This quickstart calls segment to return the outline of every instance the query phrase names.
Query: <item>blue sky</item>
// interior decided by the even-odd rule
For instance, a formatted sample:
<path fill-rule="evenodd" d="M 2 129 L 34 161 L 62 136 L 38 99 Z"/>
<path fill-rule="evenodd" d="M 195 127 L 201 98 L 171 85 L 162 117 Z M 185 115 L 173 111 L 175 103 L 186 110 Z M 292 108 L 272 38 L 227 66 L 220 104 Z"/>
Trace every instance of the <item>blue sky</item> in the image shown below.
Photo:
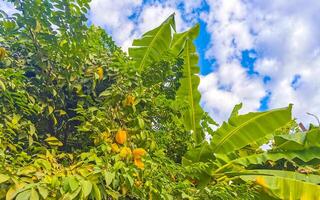
<path fill-rule="evenodd" d="M 290 103 L 294 104 L 293 112 L 295 117 L 306 124 L 315 121 L 307 112 L 320 115 L 319 101 L 320 97 L 320 49 L 320 0 L 270 0 L 266 1 L 256 0 L 194 0 L 190 1 L 176 0 L 123 0 L 119 1 L 103 0 L 92 0 L 90 13 L 87 14 L 89 19 L 93 24 L 103 27 L 108 33 L 112 35 L 117 44 L 126 51 L 134 38 L 140 37 L 142 33 L 157 26 L 171 14 L 175 12 L 176 22 L 178 31 L 186 30 L 196 23 L 200 23 L 200 34 L 195 42 L 199 55 L 199 64 L 201 71 L 199 75 L 201 79 L 199 89 L 202 95 L 201 104 L 206 111 L 215 119 L 220 122 L 227 119 L 234 105 L 241 102 L 244 104 L 242 112 L 271 109 L 286 106 Z M 9 5 L 0 0 L 0 8 L 12 12 Z"/>

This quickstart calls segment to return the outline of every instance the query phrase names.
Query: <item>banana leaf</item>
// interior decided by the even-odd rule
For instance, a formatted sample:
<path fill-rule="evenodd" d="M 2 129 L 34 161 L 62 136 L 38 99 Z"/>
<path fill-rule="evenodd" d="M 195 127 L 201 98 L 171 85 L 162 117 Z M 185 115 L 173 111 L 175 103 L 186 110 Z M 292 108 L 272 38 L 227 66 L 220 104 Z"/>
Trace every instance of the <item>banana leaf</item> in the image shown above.
<path fill-rule="evenodd" d="M 228 123 L 224 122 L 222 126 L 214 132 L 211 142 L 213 149 L 214 153 L 224 153 L 226 154 L 239 149 L 245 146 L 256 142 L 264 138 L 267 142 L 269 138 L 267 136 L 273 133 L 278 129 L 285 125 L 291 121 L 291 112 L 292 106 L 290 105 L 289 107 L 262 112 L 253 112 L 243 115 L 239 115 L 235 114 L 229 119 Z"/>
<path fill-rule="evenodd" d="M 141 71 L 147 66 L 153 62 L 157 61 L 161 58 L 161 54 L 168 51 L 170 44 L 172 40 L 172 30 L 175 30 L 175 26 L 174 13 L 168 19 L 163 22 L 160 26 L 144 34 L 143 34 L 142 38 L 134 40 L 132 46 L 128 51 L 130 57 L 132 57 L 135 62 L 136 67 Z"/>

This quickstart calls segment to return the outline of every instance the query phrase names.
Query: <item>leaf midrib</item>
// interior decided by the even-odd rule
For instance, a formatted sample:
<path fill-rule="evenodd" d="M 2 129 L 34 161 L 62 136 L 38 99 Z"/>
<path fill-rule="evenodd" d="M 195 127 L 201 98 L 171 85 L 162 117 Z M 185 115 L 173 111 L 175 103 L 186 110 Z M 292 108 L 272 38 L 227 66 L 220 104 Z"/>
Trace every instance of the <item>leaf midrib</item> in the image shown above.
<path fill-rule="evenodd" d="M 189 37 L 186 42 L 187 51 L 186 52 L 187 61 L 188 79 L 189 90 L 190 94 L 189 97 L 189 101 L 191 102 L 192 122 L 192 127 L 194 132 L 193 133 L 196 138 L 196 134 L 195 119 L 195 115 L 194 106 L 193 95 L 192 80 L 191 82 L 192 76 L 190 67 L 190 63 L 189 46 Z"/>
<path fill-rule="evenodd" d="M 238 126 L 234 129 L 228 134 L 221 139 L 219 143 L 217 143 L 213 151 L 216 152 L 217 150 L 218 149 L 224 144 L 227 139 L 228 139 L 233 135 L 239 130 L 251 122 L 256 120 L 257 119 L 266 115 L 271 114 L 275 112 L 277 112 L 280 110 L 275 110 L 267 112 L 266 112 L 262 114 L 256 116 L 252 118 Z"/>
<path fill-rule="evenodd" d="M 167 22 L 161 26 L 160 27 L 159 31 L 156 34 L 153 38 L 149 45 L 148 44 L 146 52 L 143 57 L 143 58 L 140 63 L 139 70 L 142 70 L 143 65 L 144 67 L 145 60 L 149 54 L 150 51 L 152 46 L 153 46 L 154 42 L 158 39 L 159 34 L 163 31 L 164 27 L 166 27 L 167 26 L 169 22 Z"/>

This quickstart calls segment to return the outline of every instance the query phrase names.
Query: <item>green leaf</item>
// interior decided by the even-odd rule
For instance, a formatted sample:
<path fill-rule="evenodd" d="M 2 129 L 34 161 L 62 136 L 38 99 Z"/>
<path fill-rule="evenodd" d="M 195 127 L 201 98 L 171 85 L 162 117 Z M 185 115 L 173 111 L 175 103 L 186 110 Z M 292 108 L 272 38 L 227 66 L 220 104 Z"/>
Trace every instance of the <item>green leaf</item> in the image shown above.
<path fill-rule="evenodd" d="M 170 45 L 171 52 L 172 52 L 177 56 L 182 56 L 181 52 L 182 53 L 183 52 L 185 45 L 186 42 L 188 38 L 190 38 L 195 39 L 197 36 L 199 32 L 199 26 L 198 24 L 196 25 L 190 29 L 184 32 L 180 33 L 174 33 L 172 41 Z"/>
<path fill-rule="evenodd" d="M 303 199 L 307 200 L 312 199 L 318 199 L 320 195 L 320 186 L 313 182 L 317 180 L 316 182 L 319 183 L 320 177 L 315 175 L 310 176 L 310 175 L 301 174 L 294 172 L 283 171 L 273 170 L 261 170 L 257 171 L 253 171 L 249 172 L 255 175 L 244 175 L 240 176 L 242 180 L 249 181 L 254 181 L 258 184 L 266 189 L 270 195 L 282 199 Z"/>
<path fill-rule="evenodd" d="M 229 153 L 264 138 L 268 139 L 267 136 L 272 134 L 276 130 L 291 121 L 291 113 L 292 105 L 286 108 L 272 110 L 263 112 L 249 113 L 245 115 L 234 116 L 230 118 L 228 123 L 224 122 L 222 126 L 214 132 L 213 137 L 211 141 L 212 146 L 215 153 Z"/>
<path fill-rule="evenodd" d="M 24 188 L 25 184 L 24 182 L 20 182 L 22 183 L 18 183 L 11 186 L 8 190 L 6 194 L 6 200 L 9 200 L 14 199 L 15 196 Z"/>
<path fill-rule="evenodd" d="M 274 137 L 274 139 L 275 145 L 277 149 L 290 150 L 303 150 L 304 148 L 305 136 L 307 135 L 304 133 L 296 133 L 294 134 L 282 135 L 278 135 Z"/>
<path fill-rule="evenodd" d="M 44 199 L 46 199 L 49 193 L 48 189 L 44 187 L 38 185 L 38 190 L 40 194 L 43 198 Z"/>
<path fill-rule="evenodd" d="M 309 148 L 311 149 L 307 149 L 296 151 L 274 152 L 266 152 L 258 154 L 255 154 L 235 159 L 232 160 L 223 154 L 216 154 L 216 156 L 220 161 L 220 163 L 216 165 L 220 167 L 214 171 L 216 173 L 227 170 L 228 169 L 233 168 L 238 169 L 234 166 L 236 165 L 240 165 L 246 167 L 253 165 L 263 164 L 267 162 L 268 161 L 274 161 L 274 162 L 278 161 L 282 159 L 286 159 L 286 160 L 298 162 L 298 160 L 302 161 L 304 163 L 317 160 L 319 164 L 320 160 L 320 149 L 318 148 Z"/>
<path fill-rule="evenodd" d="M 83 194 L 83 198 L 86 199 L 90 194 L 92 190 L 92 183 L 89 181 L 81 181 L 82 190 Z"/>
<path fill-rule="evenodd" d="M 199 68 L 197 65 L 198 61 L 198 57 L 196 53 L 196 49 L 194 43 L 193 45 L 193 40 L 197 37 L 199 30 L 199 25 L 194 26 L 196 27 L 191 28 L 188 32 L 188 36 L 185 41 L 182 54 L 184 60 L 183 71 L 183 75 L 180 81 L 180 87 L 177 92 L 177 99 L 183 102 L 187 107 L 183 113 L 184 123 L 187 129 L 192 131 L 192 134 L 195 142 L 198 144 L 202 142 L 204 138 L 204 134 L 200 125 L 200 121 L 204 112 L 203 111 L 200 105 L 200 100 L 201 96 L 198 90 L 198 86 L 201 79 L 196 75 L 199 73 Z"/>
<path fill-rule="evenodd" d="M 141 117 L 137 117 L 139 126 L 142 130 L 144 127 L 144 121 Z"/>
<path fill-rule="evenodd" d="M 105 178 L 106 186 L 109 186 L 112 182 L 115 177 L 115 172 L 105 172 Z"/>
<path fill-rule="evenodd" d="M 320 147 L 320 129 L 318 128 L 314 129 L 312 129 L 306 133 L 306 135 L 305 144 L 304 144 L 306 148 L 315 147 Z"/>
<path fill-rule="evenodd" d="M 5 90 L 6 92 L 6 87 L 4 83 L 0 80 L 0 86 L 4 92 Z"/>
<path fill-rule="evenodd" d="M 49 116 L 53 111 L 55 109 L 51 106 L 48 106 L 48 112 Z"/>
<path fill-rule="evenodd" d="M 102 199 L 101 194 L 101 193 L 98 186 L 95 184 L 93 184 L 93 196 L 95 200 L 101 200 Z"/>
<path fill-rule="evenodd" d="M 237 117 L 240 109 L 242 108 L 242 103 L 236 105 L 235 106 L 232 111 L 230 117 L 230 118 Z"/>
<path fill-rule="evenodd" d="M 171 29 L 175 29 L 174 15 L 172 15 L 158 27 L 144 34 L 141 39 L 135 39 L 132 45 L 133 47 L 128 50 L 130 58 L 131 56 L 135 62 L 136 66 L 140 71 L 149 64 L 155 61 L 158 61 L 161 57 L 160 55 L 164 52 L 168 50 L 172 39 L 171 35 L 172 35 Z"/>
<path fill-rule="evenodd" d="M 275 152 L 267 152 L 259 154 L 256 154 L 234 160 L 233 163 L 241 164 L 242 165 L 247 166 L 251 164 L 262 164 L 266 162 L 267 161 L 277 161 L 281 159 L 291 160 L 298 159 L 299 159 L 304 162 L 308 162 L 312 160 L 316 159 L 320 160 L 320 150 L 317 148 L 311 148 L 313 149 L 308 149 L 296 151 Z"/>
<path fill-rule="evenodd" d="M 67 178 L 68 183 L 70 187 L 71 191 L 75 191 L 79 186 L 79 182 L 78 181 L 74 176 L 71 176 Z"/>
<path fill-rule="evenodd" d="M 311 174 L 303 174 L 298 172 L 290 171 L 276 170 L 263 169 L 259 170 L 247 170 L 243 172 L 242 173 L 246 175 L 253 175 L 258 176 L 256 175 L 274 176 L 286 178 L 295 179 L 301 181 L 308 182 L 316 184 L 320 184 L 320 177 L 319 175 Z"/>
<path fill-rule="evenodd" d="M 39 200 L 39 195 L 37 191 L 33 188 L 31 189 L 30 200 Z"/>
<path fill-rule="evenodd" d="M 5 182 L 9 180 L 11 178 L 9 176 L 2 174 L 0 174 L 0 184 Z"/>
<path fill-rule="evenodd" d="M 22 192 L 21 192 L 16 196 L 15 200 L 29 200 L 29 199 L 31 195 L 31 190 L 26 190 Z"/>
<path fill-rule="evenodd" d="M 63 146 L 63 143 L 59 141 L 56 137 L 49 137 L 44 140 L 51 146 Z"/>
<path fill-rule="evenodd" d="M 320 135 L 320 130 L 318 129 L 312 129 L 307 132 L 300 132 L 292 134 L 284 135 L 278 135 L 274 137 L 275 144 L 277 149 L 288 150 L 302 150 L 308 148 L 316 147 L 320 147 L 320 139 L 319 141 Z"/>
<path fill-rule="evenodd" d="M 194 163 L 201 162 L 207 162 L 215 159 L 215 157 L 211 149 L 210 145 L 206 142 L 201 145 L 201 146 L 190 150 L 183 156 L 182 160 L 182 164 L 185 166 L 187 166 Z"/>
<path fill-rule="evenodd" d="M 214 155 L 211 149 L 210 150 L 210 145 L 206 142 L 204 142 L 201 146 L 196 148 L 192 149 L 186 153 L 182 159 L 182 165 L 185 166 L 193 165 L 195 164 L 199 165 L 201 163 L 207 163 L 215 159 Z M 197 178 L 198 182 L 199 181 L 198 185 L 199 187 L 203 187 L 207 185 L 210 181 L 211 179 L 210 172 L 212 168 L 211 164 L 206 166 L 208 167 L 205 167 L 198 171 L 193 173 L 192 176 Z"/>

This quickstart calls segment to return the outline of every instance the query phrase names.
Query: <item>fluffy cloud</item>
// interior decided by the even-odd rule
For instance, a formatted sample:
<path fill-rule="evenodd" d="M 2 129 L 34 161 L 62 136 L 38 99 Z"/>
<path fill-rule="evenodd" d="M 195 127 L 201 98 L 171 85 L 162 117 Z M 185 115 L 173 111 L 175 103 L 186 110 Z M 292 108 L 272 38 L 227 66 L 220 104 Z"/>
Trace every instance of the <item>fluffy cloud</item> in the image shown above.
<path fill-rule="evenodd" d="M 176 23 L 177 31 L 180 31 L 186 29 L 186 24 L 182 19 L 180 11 L 173 7 L 161 5 L 162 4 L 154 4 L 156 5 L 151 5 L 145 6 L 141 13 L 139 17 L 138 30 L 143 33 L 156 27 L 162 23 L 165 19 L 173 13 L 175 13 L 175 19 Z"/>
<path fill-rule="evenodd" d="M 221 113 L 230 111 L 233 103 L 241 101 L 251 109 L 256 110 L 259 106 L 261 99 L 267 91 L 271 93 L 268 105 L 271 108 L 286 106 L 290 103 L 294 103 L 294 114 L 299 121 L 308 122 L 313 121 L 305 112 L 309 112 L 320 115 L 319 99 L 320 93 L 320 71 L 320 43 L 318 39 L 320 35 L 320 29 L 318 25 L 320 21 L 320 2 L 316 0 L 309 0 L 307 4 L 304 0 L 287 1 L 283 0 L 260 1 L 256 0 L 245 1 L 241 0 L 208 0 L 207 2 L 210 7 L 209 13 L 201 17 L 207 24 L 207 30 L 211 35 L 211 39 L 209 49 L 206 54 L 207 58 L 216 58 L 219 67 L 216 71 L 202 78 L 200 88 L 203 93 L 202 103 L 213 117 L 218 116 L 219 119 L 226 119 Z M 258 56 L 253 69 L 259 74 L 253 81 L 251 75 L 239 71 L 239 64 L 229 64 L 241 60 L 241 51 L 254 49 Z M 267 83 L 263 83 L 263 76 L 272 78 Z M 216 95 L 225 96 L 220 100 L 215 99 Z M 228 90 L 222 87 L 224 83 L 228 83 Z M 207 89 L 206 85 L 211 85 Z M 236 88 L 241 88 L 238 92 Z"/>
<path fill-rule="evenodd" d="M 0 0 L 0 10 L 2 10 L 10 16 L 11 15 L 17 12 L 18 11 L 14 8 L 13 4 L 6 2 L 2 0 Z"/>
<path fill-rule="evenodd" d="M 121 46 L 125 48 L 129 46 L 133 38 L 138 34 L 135 28 L 135 22 L 128 18 L 138 12 L 143 3 L 142 0 L 123 0 L 119 1 L 109 0 L 93 0 L 90 4 L 91 9 L 89 14 L 89 18 L 91 22 L 104 28 L 111 34 L 116 42 Z"/>
<path fill-rule="evenodd" d="M 206 53 L 207 59 L 216 59 L 218 65 L 218 69 L 206 76 L 201 77 L 200 90 L 202 94 L 202 103 L 205 109 L 219 122 L 226 120 L 234 105 L 243 101 L 244 107 L 242 113 L 259 109 L 261 99 L 267 94 L 264 87 L 263 82 L 261 77 L 254 75 L 249 75 L 244 67 L 242 67 L 240 61 L 241 61 L 242 51 L 253 48 L 254 42 L 250 32 L 250 28 L 246 20 L 248 12 L 246 7 L 240 0 L 231 0 L 227 1 L 219 0 L 208 1 L 211 10 L 206 14 L 202 15 L 202 19 L 207 23 L 207 30 L 210 34 L 211 40 L 208 51 Z"/>
<path fill-rule="evenodd" d="M 123 0 L 119 1 L 103 0 L 93 0 L 90 5 L 91 9 L 89 14 L 89 18 L 91 22 L 104 28 L 111 34 L 118 45 L 119 45 L 126 51 L 131 44 L 133 39 L 139 37 L 146 31 L 156 27 L 157 26 L 173 13 L 175 13 L 175 17 L 178 30 L 181 30 L 187 27 L 186 22 L 182 19 L 181 12 L 177 7 L 177 3 L 171 2 L 161 3 L 157 1 L 150 1 L 149 3 L 145 3 L 141 0 Z"/>

